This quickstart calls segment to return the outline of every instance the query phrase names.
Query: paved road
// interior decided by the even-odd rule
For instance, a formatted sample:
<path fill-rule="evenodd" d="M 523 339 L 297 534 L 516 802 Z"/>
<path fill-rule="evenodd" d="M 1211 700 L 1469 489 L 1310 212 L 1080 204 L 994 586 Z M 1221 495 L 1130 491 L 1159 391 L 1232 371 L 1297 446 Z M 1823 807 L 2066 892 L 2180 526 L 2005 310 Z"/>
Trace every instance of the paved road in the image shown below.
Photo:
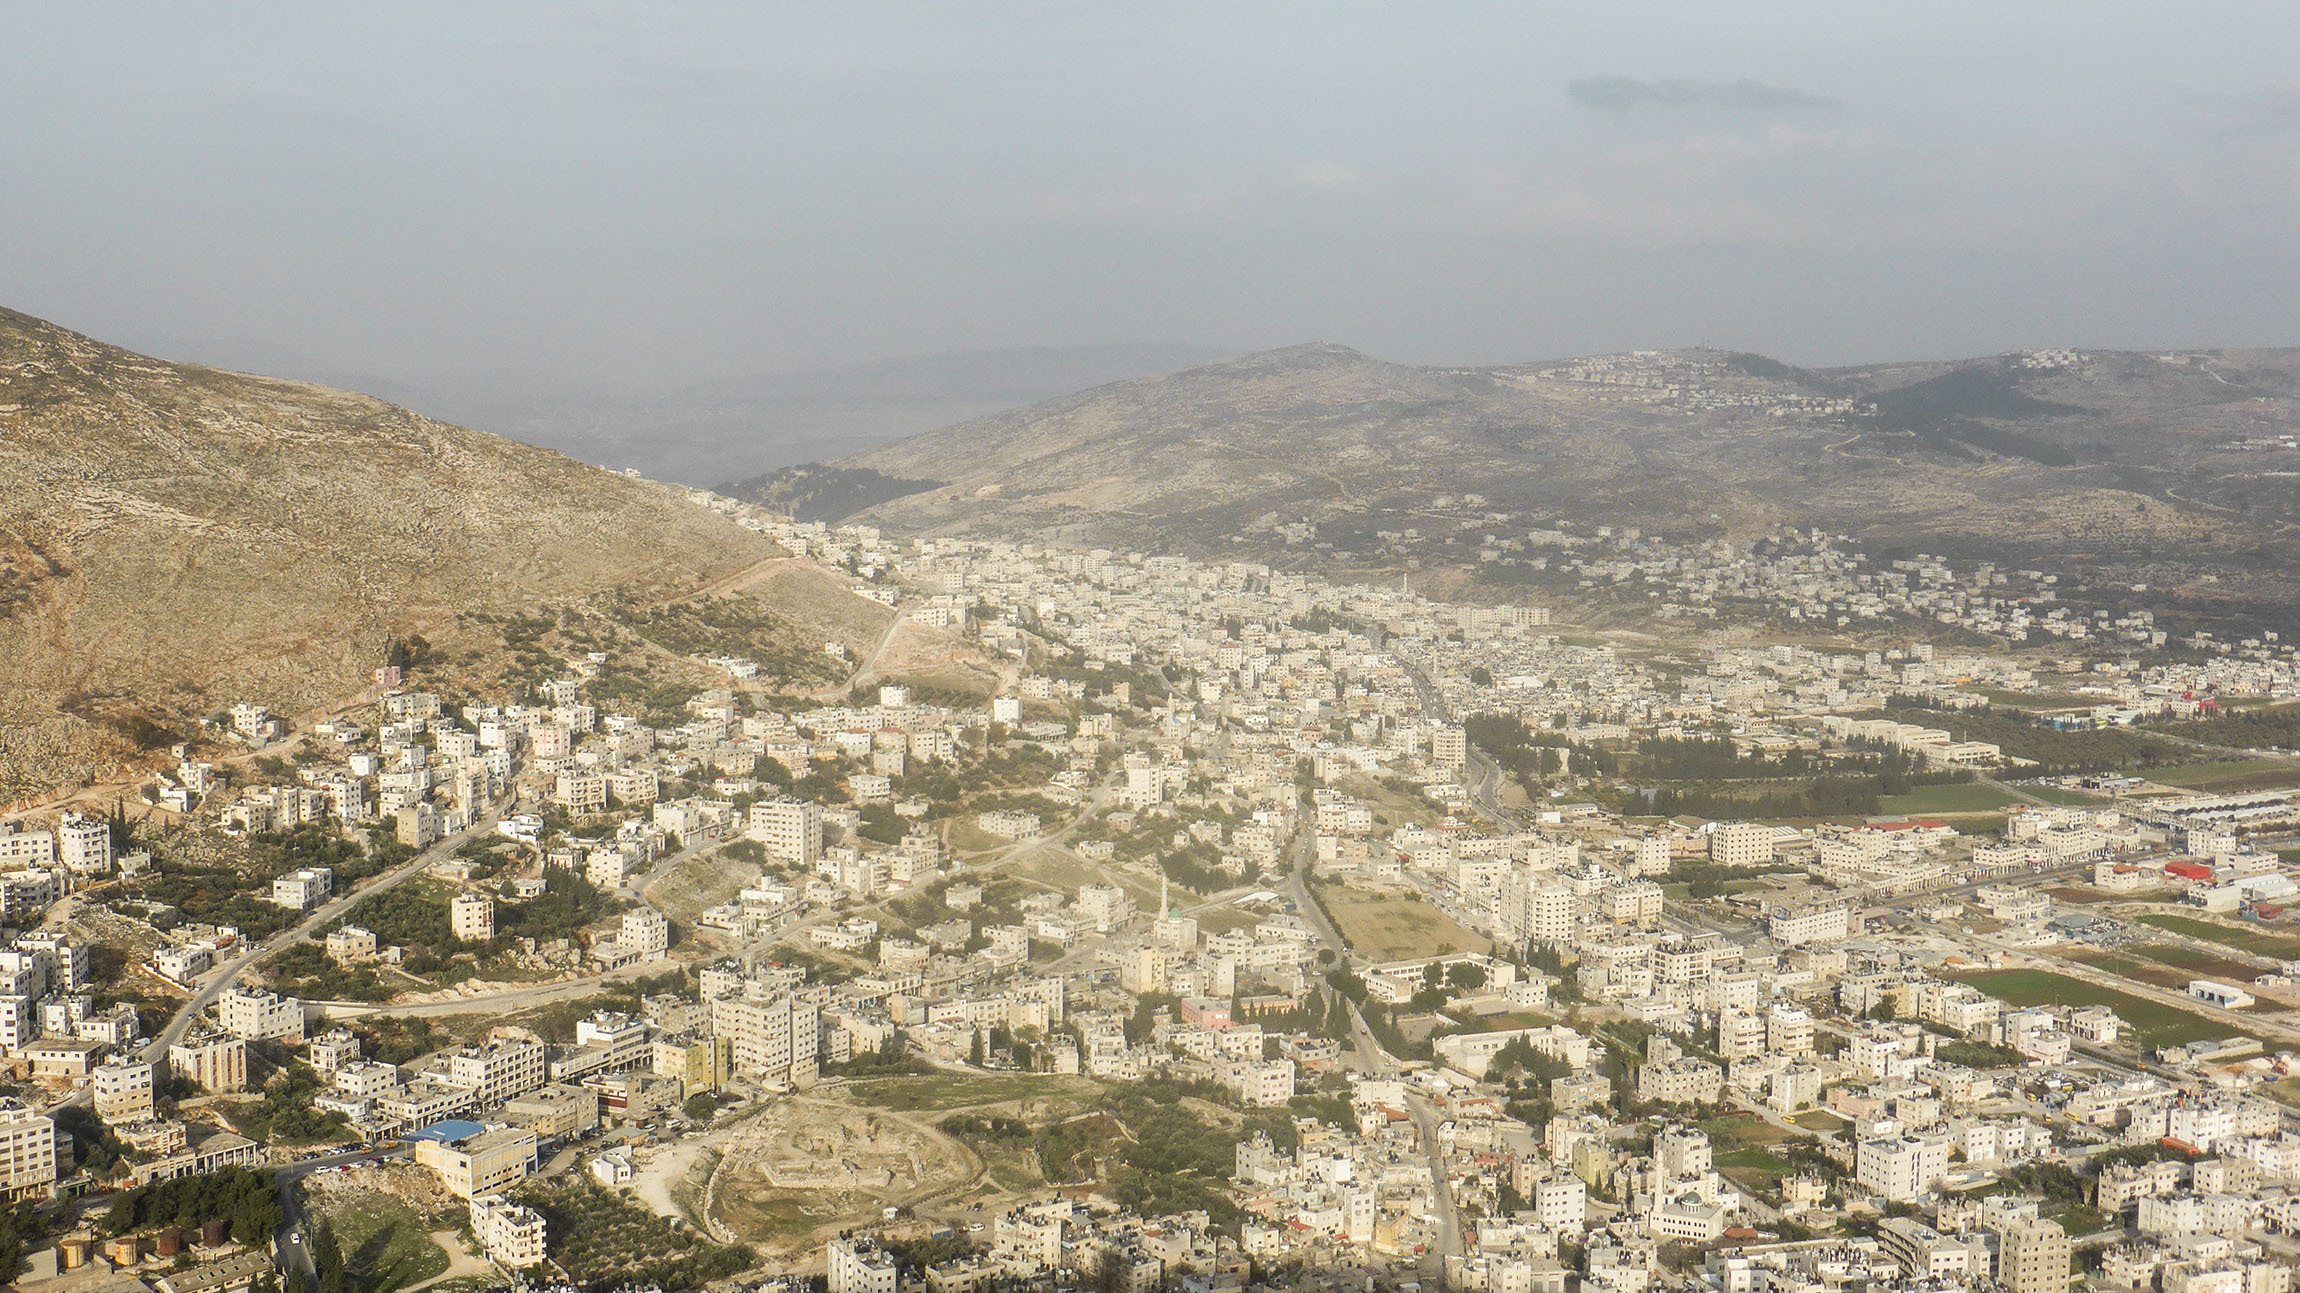
<path fill-rule="evenodd" d="M 1441 1260 L 1462 1256 L 1465 1246 L 1463 1226 L 1452 1191 L 1439 1141 L 1439 1126 L 1436 1109 L 1420 1092 L 1409 1089 L 1407 1099 L 1410 1113 L 1415 1122 L 1428 1162 L 1438 1229 L 1438 1254 Z"/>
<path fill-rule="evenodd" d="M 210 978 L 143 1048 L 143 1058 L 151 1062 L 164 1058 L 167 1051 L 209 1007 L 246 972 L 285 949 L 308 941 L 318 929 L 344 916 L 359 900 L 394 889 L 452 853 L 465 841 L 492 831 L 496 818 L 491 814 L 463 831 L 442 840 L 408 862 L 328 901 L 294 926 L 259 944 L 252 944 Z"/>
<path fill-rule="evenodd" d="M 1408 1112 L 1414 1120 L 1431 1176 L 1433 1202 L 1438 1221 L 1440 1258 L 1460 1255 L 1464 1248 L 1464 1233 L 1439 1140 L 1439 1121 L 1436 1108 L 1420 1091 L 1407 1089 Z M 1349 947 L 1307 891 L 1307 877 L 1314 852 L 1315 835 L 1307 814 L 1297 814 L 1302 823 L 1292 848 L 1292 865 L 1280 887 L 1321 940 L 1334 952 L 1337 966 L 1345 968 L 1351 963 Z M 1402 1074 L 1403 1064 L 1372 1035 L 1356 1005 L 1345 1000 L 1355 1053 L 1353 1067 L 1372 1076 L 1394 1078 Z"/>

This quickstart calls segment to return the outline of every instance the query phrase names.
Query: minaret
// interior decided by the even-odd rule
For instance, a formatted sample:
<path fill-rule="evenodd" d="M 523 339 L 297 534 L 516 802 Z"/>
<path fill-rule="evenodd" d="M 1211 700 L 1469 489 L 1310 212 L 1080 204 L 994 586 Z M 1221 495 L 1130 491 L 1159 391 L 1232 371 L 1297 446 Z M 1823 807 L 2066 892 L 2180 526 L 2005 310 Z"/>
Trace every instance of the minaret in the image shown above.
<path fill-rule="evenodd" d="M 1171 914 L 1171 909 L 1169 899 L 1169 890 L 1170 878 L 1162 873 L 1159 909 L 1159 914 L 1161 918 Z"/>

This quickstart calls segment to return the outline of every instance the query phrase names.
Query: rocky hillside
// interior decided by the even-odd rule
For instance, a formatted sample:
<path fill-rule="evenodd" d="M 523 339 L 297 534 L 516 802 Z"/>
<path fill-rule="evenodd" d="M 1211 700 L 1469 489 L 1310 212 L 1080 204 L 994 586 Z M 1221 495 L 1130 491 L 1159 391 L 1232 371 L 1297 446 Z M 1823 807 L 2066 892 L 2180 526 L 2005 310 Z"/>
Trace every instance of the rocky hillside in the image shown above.
<path fill-rule="evenodd" d="M 0 310 L 0 804 L 97 775 L 232 701 L 253 700 L 290 715 L 356 693 L 395 635 L 452 635 L 458 613 L 512 610 L 617 589 L 644 596 L 672 595 L 723 578 L 776 553 L 770 543 L 688 502 L 674 489 L 588 467 L 558 454 L 444 425 L 362 395 L 144 358 L 18 313 Z"/>
<path fill-rule="evenodd" d="M 1654 352 L 1488 369 L 1424 368 L 1385 363 L 1340 346 L 1314 344 L 1092 391 L 905 440 L 835 464 L 943 486 L 876 503 L 864 515 L 899 527 L 958 532 L 1036 532 L 1096 543 L 1389 569 L 1416 553 L 1411 535 L 1458 522 L 1505 534 L 1559 522 L 1631 524 L 1680 536 L 1746 537 L 1785 524 L 1856 534 L 1875 549 L 1944 551 L 2085 569 L 2252 603 L 2288 598 L 2300 567 L 2300 452 L 2281 439 L 2300 429 L 2300 352 L 2049 353 L 1812 372 L 1756 356 L 1714 351 Z M 1460 558 L 1475 565 L 1476 533 Z"/>

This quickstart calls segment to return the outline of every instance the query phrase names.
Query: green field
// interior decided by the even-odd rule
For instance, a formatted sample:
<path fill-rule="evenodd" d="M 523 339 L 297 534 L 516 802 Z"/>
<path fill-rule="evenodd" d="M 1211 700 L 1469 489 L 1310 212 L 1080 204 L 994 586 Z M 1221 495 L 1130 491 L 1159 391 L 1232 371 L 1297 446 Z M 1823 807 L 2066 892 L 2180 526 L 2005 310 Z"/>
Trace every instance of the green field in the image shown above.
<path fill-rule="evenodd" d="M 2242 760 L 2144 767 L 2135 774 L 2165 785 L 2201 791 L 2229 793 L 2300 785 L 2300 763 L 2274 759 Z"/>
<path fill-rule="evenodd" d="M 2132 1030 L 2140 1041 L 2151 1047 L 2253 1035 L 2218 1020 L 2126 993 L 2102 984 L 2044 970 L 2010 969 L 1972 972 L 1955 976 L 2012 1005 L 2109 1006 Z"/>
<path fill-rule="evenodd" d="M 1768 1193 L 1777 1193 L 1780 1180 L 1796 1173 L 1796 1166 L 1778 1154 L 1757 1147 L 1744 1147 L 1712 1154 L 1713 1164 L 1719 1173 L 1745 1187 Z"/>
<path fill-rule="evenodd" d="M 2169 944 L 2147 944 L 2110 952 L 2087 949 L 2065 953 L 2067 959 L 2098 968 L 2124 978 L 2184 993 L 2191 981 L 2202 978 L 2237 984 L 2247 983 L 2259 973 L 2258 968 L 2229 958 Z"/>
<path fill-rule="evenodd" d="M 1818 1132 L 1840 1132 L 1852 1125 L 1845 1119 L 1826 1110 L 1812 1109 L 1793 1115 L 1789 1120 L 1799 1126 Z"/>
<path fill-rule="evenodd" d="M 408 1204 L 386 1191 L 365 1189 L 332 1198 L 323 1216 L 341 1254 L 351 1285 L 359 1293 L 390 1293 L 439 1276 L 448 1269 L 449 1257 L 429 1235 L 427 1226 Z"/>
<path fill-rule="evenodd" d="M 1784 1142 L 1801 1139 L 1798 1135 L 1752 1115 L 1736 1112 L 1704 1120 L 1700 1125 L 1713 1142 L 1712 1162 L 1716 1170 L 1745 1188 L 1777 1196 L 1780 1181 L 1798 1169 L 1776 1149 Z"/>
<path fill-rule="evenodd" d="M 2125 954 L 2189 973 L 2190 977 L 2225 979 L 2235 982 L 2247 982 L 2258 975 L 2259 969 L 2253 965 L 2228 956 L 2172 944 L 2153 943 L 2124 948 Z"/>
<path fill-rule="evenodd" d="M 1892 814 L 1915 815 L 1938 813 L 1977 813 L 2003 809 L 2019 800 L 1993 785 L 1976 782 L 1957 782 L 1923 786 L 1903 794 L 1884 797 L 1880 802 L 1881 811 Z"/>
<path fill-rule="evenodd" d="M 1745 1113 L 1729 1113 L 1701 1121 L 1701 1127 L 1711 1138 L 1720 1153 L 1731 1147 L 1765 1148 L 1798 1138 L 1795 1134 L 1753 1115 Z"/>
<path fill-rule="evenodd" d="M 2102 1232 L 2118 1225 L 2116 1220 L 2078 1201 L 2066 1200 L 2051 1202 L 2039 1210 L 2043 1219 L 2054 1221 L 2074 1239 Z"/>
<path fill-rule="evenodd" d="M 2174 933 L 2217 943 L 2253 954 L 2282 960 L 2300 957 L 2300 937 L 2268 931 L 2234 927 L 2194 917 L 2167 912 L 2149 912 L 2135 917 L 2138 922 Z"/>

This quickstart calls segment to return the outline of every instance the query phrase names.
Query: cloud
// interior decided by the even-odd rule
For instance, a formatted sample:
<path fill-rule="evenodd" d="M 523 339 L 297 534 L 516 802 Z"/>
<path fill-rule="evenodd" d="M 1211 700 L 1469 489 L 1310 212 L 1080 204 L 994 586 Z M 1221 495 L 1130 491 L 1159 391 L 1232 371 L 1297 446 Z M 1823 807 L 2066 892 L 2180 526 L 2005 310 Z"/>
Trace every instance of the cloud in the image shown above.
<path fill-rule="evenodd" d="M 1842 106 L 1836 99 L 1744 78 L 1728 82 L 1672 78 L 1645 80 L 1620 76 L 1575 79 L 1567 84 L 1568 97 L 1582 106 L 1618 114 L 1649 108 L 1761 112 L 1826 110 Z"/>

